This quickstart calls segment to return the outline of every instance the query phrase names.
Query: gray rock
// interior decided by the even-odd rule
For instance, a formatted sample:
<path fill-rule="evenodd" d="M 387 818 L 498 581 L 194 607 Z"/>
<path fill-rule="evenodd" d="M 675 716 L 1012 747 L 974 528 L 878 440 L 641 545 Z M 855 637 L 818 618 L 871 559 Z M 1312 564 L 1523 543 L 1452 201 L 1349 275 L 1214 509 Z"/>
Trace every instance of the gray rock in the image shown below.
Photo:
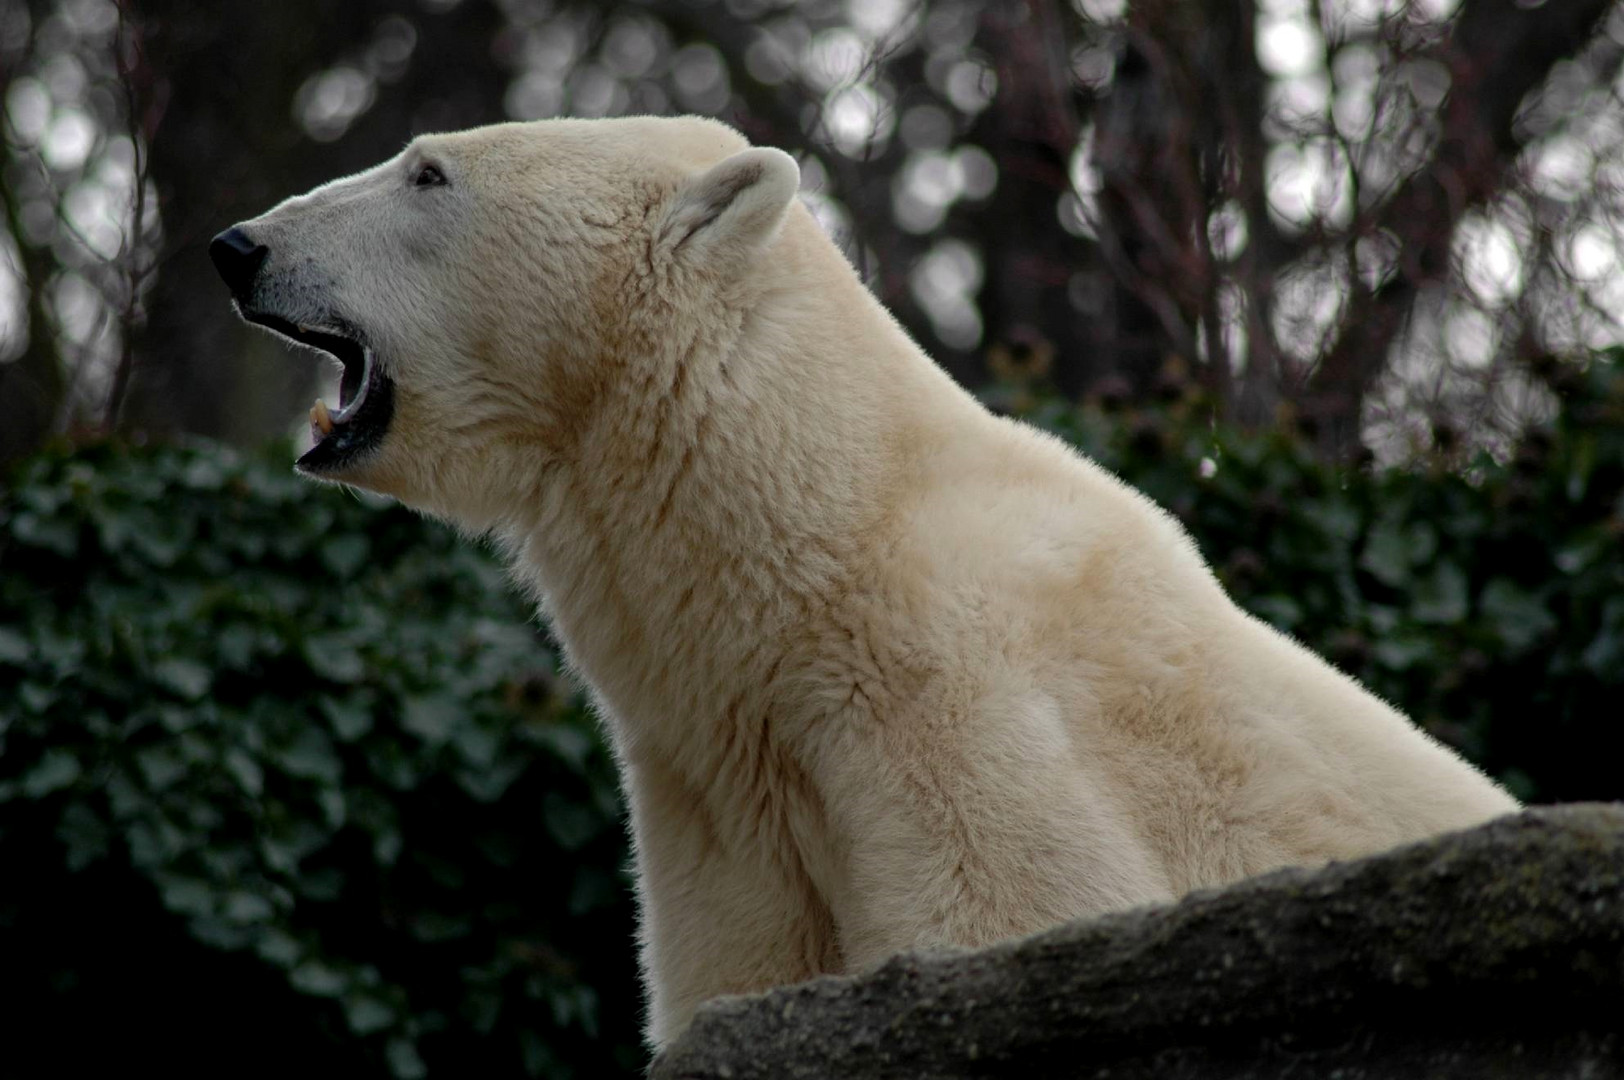
<path fill-rule="evenodd" d="M 1624 1078 L 1624 803 L 1540 808 L 1355 862 L 1277 872 L 1187 897 L 1178 903 L 1078 922 L 985 950 L 903 954 L 862 977 L 827 977 L 753 997 L 720 999 L 704 1007 L 690 1029 L 653 1064 L 653 1080 L 840 1078 L 1044 1077 L 1179 1080 L 1183 1078 Z"/>

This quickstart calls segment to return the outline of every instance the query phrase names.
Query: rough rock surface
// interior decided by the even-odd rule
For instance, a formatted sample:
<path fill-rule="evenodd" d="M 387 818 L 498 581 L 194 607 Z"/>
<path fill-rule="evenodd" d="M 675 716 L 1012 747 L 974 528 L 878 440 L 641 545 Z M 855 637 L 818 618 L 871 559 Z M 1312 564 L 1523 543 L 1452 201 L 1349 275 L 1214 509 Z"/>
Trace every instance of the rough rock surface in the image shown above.
<path fill-rule="evenodd" d="M 1624 803 L 1541 808 L 1355 862 L 1277 872 L 1188 897 L 1177 903 L 1072 924 L 981 951 L 904 954 L 863 977 L 824 978 L 754 997 L 721 999 L 705 1007 L 689 1030 L 653 1064 L 653 1080 L 785 1078 L 1109 1077 L 1113 1080 L 1202 1078 L 1624 1078 Z"/>

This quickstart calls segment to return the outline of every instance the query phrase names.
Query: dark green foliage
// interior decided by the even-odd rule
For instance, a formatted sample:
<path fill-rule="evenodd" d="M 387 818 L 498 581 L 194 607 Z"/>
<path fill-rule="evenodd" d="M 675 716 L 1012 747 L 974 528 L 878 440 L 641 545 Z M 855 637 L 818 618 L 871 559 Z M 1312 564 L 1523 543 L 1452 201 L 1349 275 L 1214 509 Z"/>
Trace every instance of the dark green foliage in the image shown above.
<path fill-rule="evenodd" d="M 30 1040 L 61 1072 L 93 1072 L 150 1053 L 178 1074 L 340 1064 L 358 1074 L 602 1076 L 636 1069 L 638 1012 L 619 805 L 610 764 L 580 706 L 558 690 L 557 660 L 492 559 L 481 549 L 399 508 L 382 508 L 293 477 L 286 453 L 247 462 L 216 446 L 129 451 L 106 446 L 37 458 L 16 474 L 0 505 L 0 939 L 7 985 L 30 996 L 6 1022 L 11 1053 Z"/>
<path fill-rule="evenodd" d="M 52 1074 L 105 1072 L 134 1060 L 162 1061 L 170 1075 L 342 1070 L 351 1075 L 617 1075 L 640 1067 L 631 920 L 620 813 L 606 753 L 578 704 L 557 688 L 557 660 L 488 553 L 432 523 L 293 478 L 285 452 L 245 461 L 216 446 L 131 450 L 102 446 L 38 456 L 15 473 L 0 500 L 0 951 L 8 988 L 27 997 L 6 1013 L 8 1066 L 49 1053 Z M 1199 404 L 1175 387 L 1161 406 L 1130 410 L 1029 399 L 1020 412 L 1069 438 L 1180 516 L 1241 603 L 1310 644 L 1528 797 L 1544 801 L 1624 796 L 1616 756 L 1624 678 L 1624 379 L 1602 364 L 1570 385 L 1556 425 L 1526 440 L 1511 464 L 1347 474 L 1316 463 L 1302 438 L 1212 431 Z"/>

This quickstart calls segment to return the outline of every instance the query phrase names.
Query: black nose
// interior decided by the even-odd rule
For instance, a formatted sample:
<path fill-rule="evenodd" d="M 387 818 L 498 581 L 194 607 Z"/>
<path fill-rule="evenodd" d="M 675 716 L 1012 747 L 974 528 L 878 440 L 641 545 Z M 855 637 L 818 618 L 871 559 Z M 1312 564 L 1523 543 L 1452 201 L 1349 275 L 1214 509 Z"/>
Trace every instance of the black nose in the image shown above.
<path fill-rule="evenodd" d="M 209 245 L 209 254 L 218 272 L 235 296 L 241 297 L 247 294 L 257 272 L 268 254 L 268 247 L 254 242 L 240 227 L 233 226 L 216 236 Z"/>

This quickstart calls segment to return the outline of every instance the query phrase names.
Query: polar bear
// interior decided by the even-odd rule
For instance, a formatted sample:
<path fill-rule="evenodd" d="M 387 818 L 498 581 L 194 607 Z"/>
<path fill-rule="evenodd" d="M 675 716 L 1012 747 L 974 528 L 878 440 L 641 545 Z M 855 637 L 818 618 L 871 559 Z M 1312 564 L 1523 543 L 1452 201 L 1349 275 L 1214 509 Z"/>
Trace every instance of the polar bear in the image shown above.
<path fill-rule="evenodd" d="M 588 685 L 612 740 L 630 806 L 651 1043 L 670 1041 L 705 999 L 869 967 L 899 949 L 981 945 L 1076 918 L 1165 900 L 1276 867 L 1357 856 L 1516 810 L 1506 792 L 1316 656 L 1234 606 L 1173 518 L 1058 440 L 988 412 L 930 361 L 870 294 L 798 199 L 795 161 L 708 119 L 628 119 L 511 124 L 418 138 L 391 161 L 291 200 L 216 237 L 210 249 L 243 317 L 338 358 L 344 371 L 337 409 L 316 403 L 304 474 L 377 491 L 498 542 Z"/>

